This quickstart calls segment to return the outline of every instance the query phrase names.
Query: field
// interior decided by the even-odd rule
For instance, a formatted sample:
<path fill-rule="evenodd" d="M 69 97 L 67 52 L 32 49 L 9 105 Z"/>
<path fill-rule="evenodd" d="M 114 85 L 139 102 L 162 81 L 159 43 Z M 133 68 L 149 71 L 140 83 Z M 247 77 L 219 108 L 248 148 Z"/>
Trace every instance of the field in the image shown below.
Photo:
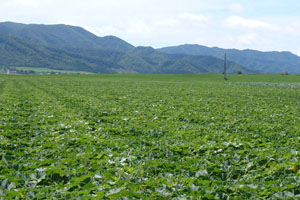
<path fill-rule="evenodd" d="M 21 70 L 26 72 L 30 71 L 34 71 L 36 73 L 52 73 L 50 72 L 56 73 L 73 74 L 92 74 L 92 73 L 80 71 L 75 71 L 61 70 L 57 70 L 45 68 L 41 68 L 29 67 L 15 67 L 15 69 L 20 71 Z"/>
<path fill-rule="evenodd" d="M 50 75 L 14 76 L 0 75 L 0 199 L 164 199 L 296 199 L 300 197 L 300 76 L 292 75 L 231 75 L 228 82 L 224 82 L 221 75 Z"/>

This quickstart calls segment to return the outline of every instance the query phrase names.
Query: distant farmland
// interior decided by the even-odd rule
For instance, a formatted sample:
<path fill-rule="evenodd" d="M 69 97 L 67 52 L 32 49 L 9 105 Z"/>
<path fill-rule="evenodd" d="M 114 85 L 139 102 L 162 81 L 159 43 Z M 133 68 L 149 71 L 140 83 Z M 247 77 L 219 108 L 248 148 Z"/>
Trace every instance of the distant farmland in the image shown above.
<path fill-rule="evenodd" d="M 17 70 L 19 71 L 23 71 L 27 72 L 29 71 L 37 73 L 52 73 L 50 72 L 58 73 L 73 74 L 77 73 L 82 74 L 92 74 L 92 73 L 80 71 L 73 71 L 63 70 L 59 70 L 44 68 L 27 67 L 14 67 L 16 68 L 12 68 Z"/>

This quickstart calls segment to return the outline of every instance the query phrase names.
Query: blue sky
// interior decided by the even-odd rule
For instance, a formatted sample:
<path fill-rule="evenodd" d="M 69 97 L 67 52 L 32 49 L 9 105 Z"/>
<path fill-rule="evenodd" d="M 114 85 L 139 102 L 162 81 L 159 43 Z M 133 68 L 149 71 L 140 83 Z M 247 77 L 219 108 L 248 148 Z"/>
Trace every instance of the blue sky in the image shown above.
<path fill-rule="evenodd" d="M 248 49 L 255 49 L 265 51 L 290 51 L 300 55 L 300 2 L 295 0 L 182 0 L 1 0 L 0 11 L 0 21 L 11 21 L 23 23 L 31 23 L 54 24 L 60 23 L 81 26 L 94 33 L 100 36 L 109 35 L 115 35 L 137 46 L 141 45 L 146 46 L 160 47 L 190 43 L 227 48 Z"/>

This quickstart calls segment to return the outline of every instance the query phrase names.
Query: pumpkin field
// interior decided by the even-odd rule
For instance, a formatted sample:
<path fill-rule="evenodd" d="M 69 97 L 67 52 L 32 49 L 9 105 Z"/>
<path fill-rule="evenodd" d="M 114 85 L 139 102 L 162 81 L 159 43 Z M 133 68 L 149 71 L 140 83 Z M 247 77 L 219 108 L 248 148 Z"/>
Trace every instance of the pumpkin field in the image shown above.
<path fill-rule="evenodd" d="M 224 81 L 222 75 L 209 74 L 189 75 L 160 75 L 114 74 L 90 75 L 0 75 L 0 199 L 123 199 L 225 199 L 300 199 L 300 75 L 228 75 L 229 81 Z"/>

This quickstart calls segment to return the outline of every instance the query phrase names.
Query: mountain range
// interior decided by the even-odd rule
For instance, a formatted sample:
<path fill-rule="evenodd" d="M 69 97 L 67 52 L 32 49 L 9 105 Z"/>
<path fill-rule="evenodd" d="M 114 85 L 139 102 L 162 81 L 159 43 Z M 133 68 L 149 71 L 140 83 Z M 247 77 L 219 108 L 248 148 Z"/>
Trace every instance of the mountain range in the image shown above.
<path fill-rule="evenodd" d="M 198 55 L 207 55 L 222 59 L 224 56 L 224 52 L 226 52 L 228 59 L 236 63 L 238 63 L 250 69 L 259 71 L 263 73 L 279 73 L 283 72 L 296 73 L 300 73 L 300 57 L 289 52 L 275 52 L 277 51 L 269 52 L 263 52 L 249 49 L 245 50 L 228 49 L 224 49 L 216 47 L 210 48 L 205 46 L 197 45 L 193 45 L 188 44 L 184 45 L 169 47 L 158 49 L 161 52 L 172 54 Z"/>
<path fill-rule="evenodd" d="M 235 73 L 239 71 L 245 73 L 281 73 L 287 71 L 290 73 L 300 73 L 300 57 L 288 52 L 262 52 L 251 50 L 245 50 L 243 51 L 231 49 L 211 48 L 198 45 L 185 45 L 155 49 L 151 47 L 136 47 L 117 37 L 111 36 L 99 37 L 80 27 L 65 25 L 56 25 L 24 24 L 9 22 L 2 22 L 0 25 L 0 66 L 11 67 L 20 67 L 43 68 L 65 70 L 83 71 L 97 73 L 222 73 L 224 66 L 224 53 L 227 52 L 228 62 L 228 73 Z"/>

